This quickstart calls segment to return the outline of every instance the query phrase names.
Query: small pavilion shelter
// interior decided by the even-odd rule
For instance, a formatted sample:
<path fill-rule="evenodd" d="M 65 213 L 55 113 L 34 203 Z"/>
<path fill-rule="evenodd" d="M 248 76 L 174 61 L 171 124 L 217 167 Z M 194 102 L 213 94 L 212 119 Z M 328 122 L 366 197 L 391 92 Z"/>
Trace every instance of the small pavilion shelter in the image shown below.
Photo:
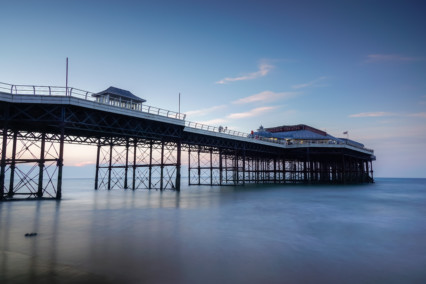
<path fill-rule="evenodd" d="M 114 87 L 109 87 L 108 89 L 92 95 L 95 98 L 96 102 L 108 104 L 110 105 L 137 110 L 142 110 L 142 103 L 146 102 L 146 100 L 140 98 L 128 91 Z"/>

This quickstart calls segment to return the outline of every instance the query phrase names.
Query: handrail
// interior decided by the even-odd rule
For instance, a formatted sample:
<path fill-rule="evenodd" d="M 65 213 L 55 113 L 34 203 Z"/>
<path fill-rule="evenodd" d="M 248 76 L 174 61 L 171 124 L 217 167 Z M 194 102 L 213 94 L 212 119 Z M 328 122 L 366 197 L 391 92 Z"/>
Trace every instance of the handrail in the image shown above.
<path fill-rule="evenodd" d="M 242 137 L 249 139 L 253 139 L 257 141 L 273 143 L 282 145 L 286 145 L 286 147 L 297 147 L 301 145 L 316 145 L 320 144 L 333 145 L 347 145 L 374 153 L 374 150 L 344 143 L 340 143 L 336 141 L 334 142 L 321 142 L 315 141 L 317 142 L 307 141 L 302 142 L 292 141 L 287 141 L 283 139 L 271 138 L 259 136 L 255 136 L 247 133 L 236 131 L 226 129 L 228 128 L 210 126 L 196 122 L 186 121 L 184 126 L 198 129 L 205 130 L 210 132 L 221 133 L 233 136 Z"/>
<path fill-rule="evenodd" d="M 36 95 L 57 96 L 74 97 L 94 102 L 101 104 L 107 104 L 113 106 L 151 114 L 182 120 L 185 120 L 187 114 L 180 113 L 151 106 L 143 105 L 139 108 L 135 108 L 135 106 L 131 104 L 123 104 L 115 105 L 113 101 L 103 102 L 97 102 L 94 97 L 91 97 L 94 93 L 76 88 L 71 87 L 53 86 L 22 85 L 16 85 L 0 82 L 0 91 L 12 94 L 13 95 Z"/>
<path fill-rule="evenodd" d="M 129 109 L 133 111 L 177 119 L 185 121 L 185 126 L 188 127 L 234 136 L 250 139 L 254 139 L 258 141 L 279 144 L 288 147 L 296 147 L 302 145 L 334 144 L 339 145 L 347 145 L 364 150 L 369 152 L 374 153 L 374 150 L 346 143 L 339 143 L 338 141 L 325 143 L 317 141 L 313 142 L 309 141 L 304 141 L 303 143 L 296 141 L 289 142 L 282 139 L 270 138 L 259 136 L 254 136 L 251 134 L 227 129 L 227 128 L 212 126 L 196 122 L 186 121 L 186 114 L 176 112 L 142 104 L 140 107 L 135 108 L 135 106 L 127 103 L 118 105 L 111 101 L 107 102 L 97 102 L 93 96 L 94 93 L 87 91 L 71 87 L 51 86 L 21 85 L 14 85 L 0 82 L 0 92 L 9 93 L 13 95 L 36 95 L 59 96 L 75 97 L 101 104 L 106 104 L 111 106 Z"/>

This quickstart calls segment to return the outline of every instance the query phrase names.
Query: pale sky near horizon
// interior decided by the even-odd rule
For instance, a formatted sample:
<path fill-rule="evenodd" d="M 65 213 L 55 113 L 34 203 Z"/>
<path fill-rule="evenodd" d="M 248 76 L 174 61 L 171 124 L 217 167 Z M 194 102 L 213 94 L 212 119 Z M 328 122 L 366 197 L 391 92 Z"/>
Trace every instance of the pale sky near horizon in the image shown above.
<path fill-rule="evenodd" d="M 375 176 L 388 177 L 426 177 L 426 16 L 426 1 L 169 1 L 6 1 L 0 0 L 0 82 L 15 84 L 65 85 L 65 58 L 69 57 L 69 85 L 81 89 L 97 92 L 113 86 L 125 89 L 147 100 L 148 105 L 178 111 L 178 93 L 182 94 L 181 111 L 187 113 L 187 120 L 223 126 L 248 133 L 262 125 L 268 127 L 303 123 L 326 131 L 340 138 L 346 130 L 350 137 L 374 149 L 377 160 L 374 164 Z M 93 163 L 92 156 L 68 146 L 64 163 L 69 166 Z"/>

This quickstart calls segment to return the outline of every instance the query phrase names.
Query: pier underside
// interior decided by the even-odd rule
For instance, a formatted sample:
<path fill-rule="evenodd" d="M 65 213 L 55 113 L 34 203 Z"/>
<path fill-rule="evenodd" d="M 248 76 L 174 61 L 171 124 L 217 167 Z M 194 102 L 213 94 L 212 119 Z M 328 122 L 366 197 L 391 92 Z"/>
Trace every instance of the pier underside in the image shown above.
<path fill-rule="evenodd" d="M 188 153 L 188 185 L 243 185 L 247 183 L 373 183 L 372 155 L 345 148 L 316 147 L 290 148 L 277 147 L 270 144 L 264 144 L 245 138 L 237 138 L 230 136 L 205 134 L 186 129 L 182 121 L 161 121 L 135 117 L 66 104 L 9 103 L 0 101 L 0 149 L 1 157 L 0 180 L 0 200 L 12 200 L 21 198 L 34 199 L 60 199 L 62 195 L 62 177 L 64 157 L 64 145 L 68 143 L 90 145 L 97 148 L 97 152 L 94 189 L 140 189 L 181 190 L 181 175 L 182 153 Z"/>

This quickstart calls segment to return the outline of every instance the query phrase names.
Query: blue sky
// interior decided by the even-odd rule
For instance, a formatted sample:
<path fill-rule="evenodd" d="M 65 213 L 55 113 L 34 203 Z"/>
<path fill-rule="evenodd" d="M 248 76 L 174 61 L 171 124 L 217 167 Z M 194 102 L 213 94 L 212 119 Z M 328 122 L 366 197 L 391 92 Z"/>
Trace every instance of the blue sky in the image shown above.
<path fill-rule="evenodd" d="M 256 129 L 259 125 L 272 126 L 303 123 L 325 130 L 332 135 L 341 136 L 343 131 L 349 131 L 349 137 L 359 141 L 374 149 L 377 157 L 375 164 L 376 176 L 393 177 L 426 177 L 426 32 L 425 1 L 18 1 L 1 2 L 0 33 L 0 82 L 19 84 L 65 85 L 65 58 L 69 56 L 69 85 L 94 92 L 113 86 L 126 89 L 147 100 L 147 104 L 171 110 L 178 110 L 178 92 L 182 94 L 182 111 L 187 113 L 188 120 L 223 126 L 246 132 Z M 69 147 L 65 163 L 70 166 L 86 161 L 87 155 L 70 154 L 74 148 Z"/>

